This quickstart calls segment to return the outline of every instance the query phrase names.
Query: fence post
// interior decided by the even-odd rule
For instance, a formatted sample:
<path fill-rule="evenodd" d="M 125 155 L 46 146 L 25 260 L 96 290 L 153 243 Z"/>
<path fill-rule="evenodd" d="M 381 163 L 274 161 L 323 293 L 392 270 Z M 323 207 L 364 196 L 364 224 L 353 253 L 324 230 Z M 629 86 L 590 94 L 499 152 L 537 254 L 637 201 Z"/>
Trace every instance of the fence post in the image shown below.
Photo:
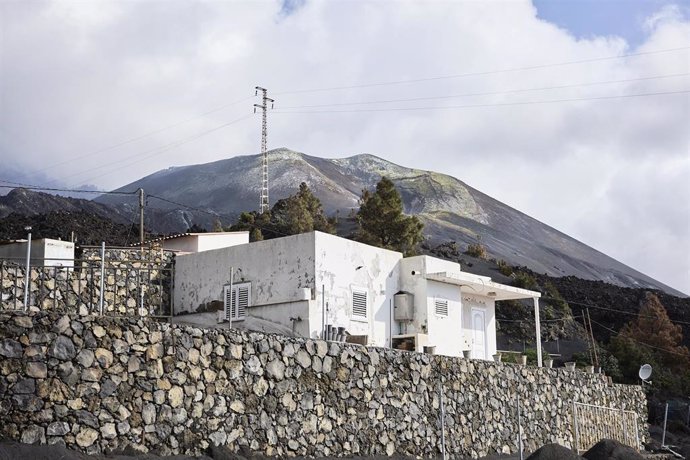
<path fill-rule="evenodd" d="M 31 230 L 30 226 L 28 229 L 29 231 L 27 239 L 26 269 L 25 274 L 25 282 L 24 305 L 24 310 L 27 311 L 29 310 L 28 302 L 29 300 L 29 290 L 31 274 L 30 267 L 31 245 L 32 237 Z"/>
<path fill-rule="evenodd" d="M 517 398 L 517 404 L 518 426 L 518 444 L 520 456 L 520 460 L 524 460 L 524 455 L 523 442 L 521 422 L 520 398 L 519 394 L 518 393 Z"/>
<path fill-rule="evenodd" d="M 625 417 L 626 415 L 624 410 L 621 406 L 621 418 L 623 434 L 623 440 L 622 442 L 627 445 L 631 445 L 628 442 L 627 424 L 626 423 Z"/>
<path fill-rule="evenodd" d="M 576 404 L 577 404 L 574 400 L 573 402 L 573 415 L 574 437 L 574 449 L 576 454 L 579 454 L 579 434 L 577 414 L 577 408 Z"/>
<path fill-rule="evenodd" d="M 100 293 L 99 308 L 101 317 L 104 313 L 104 296 L 105 274 L 105 242 L 102 242 L 101 249 L 101 270 L 100 289 Z"/>
<path fill-rule="evenodd" d="M 441 381 L 439 384 L 439 395 L 441 426 L 441 438 L 442 454 L 442 458 L 445 460 L 446 458 L 445 432 L 445 411 L 443 399 L 443 387 Z"/>
<path fill-rule="evenodd" d="M 667 424 L 668 409 L 669 403 L 668 405 L 668 401 L 665 406 L 665 411 L 663 429 L 662 440 L 661 444 L 662 448 L 665 447 L 665 440 Z"/>

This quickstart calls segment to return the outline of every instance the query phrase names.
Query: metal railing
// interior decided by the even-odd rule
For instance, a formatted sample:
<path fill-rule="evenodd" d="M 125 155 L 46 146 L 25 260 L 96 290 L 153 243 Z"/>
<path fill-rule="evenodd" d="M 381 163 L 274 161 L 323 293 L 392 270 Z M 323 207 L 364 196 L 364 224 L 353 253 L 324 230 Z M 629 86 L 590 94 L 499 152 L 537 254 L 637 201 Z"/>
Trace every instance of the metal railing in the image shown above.
<path fill-rule="evenodd" d="M 57 309 L 78 313 L 123 316 L 140 316 L 167 317 L 172 316 L 173 290 L 173 267 L 160 263 L 154 263 L 143 260 L 101 259 L 52 259 L 46 263 L 33 262 L 28 265 L 29 277 L 26 277 L 27 267 L 22 259 L 0 259 L 0 310 L 20 310 L 18 311 Z"/>
<path fill-rule="evenodd" d="M 632 411 L 577 402 L 573 402 L 573 414 L 574 448 L 578 453 L 586 451 L 602 439 L 612 439 L 639 450 L 641 447 L 639 433 L 638 414 Z"/>

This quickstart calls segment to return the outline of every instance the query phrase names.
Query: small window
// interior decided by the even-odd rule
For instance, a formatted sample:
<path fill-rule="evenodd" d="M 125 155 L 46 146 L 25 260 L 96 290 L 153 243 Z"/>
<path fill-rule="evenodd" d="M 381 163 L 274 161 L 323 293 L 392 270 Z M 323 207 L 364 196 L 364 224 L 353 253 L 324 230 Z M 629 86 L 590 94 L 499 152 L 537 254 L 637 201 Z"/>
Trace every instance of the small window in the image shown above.
<path fill-rule="evenodd" d="M 233 320 L 243 320 L 246 316 L 246 311 L 249 306 L 250 290 L 250 283 L 244 283 L 231 286 L 229 285 L 224 286 L 224 306 L 226 318 Z"/>
<path fill-rule="evenodd" d="M 441 316 L 448 316 L 448 301 L 443 299 L 436 299 L 435 302 L 435 314 Z"/>
<path fill-rule="evenodd" d="M 368 319 L 367 291 L 352 291 L 352 316 L 359 319 Z"/>

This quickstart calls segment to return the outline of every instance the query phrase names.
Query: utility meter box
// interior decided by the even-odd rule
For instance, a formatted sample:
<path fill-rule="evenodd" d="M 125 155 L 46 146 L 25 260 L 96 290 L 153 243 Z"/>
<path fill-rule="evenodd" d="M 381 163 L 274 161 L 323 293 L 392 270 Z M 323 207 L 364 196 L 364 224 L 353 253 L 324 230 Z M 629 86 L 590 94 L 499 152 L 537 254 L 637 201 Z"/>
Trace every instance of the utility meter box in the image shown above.
<path fill-rule="evenodd" d="M 399 321 L 412 321 L 414 318 L 414 295 L 411 293 L 402 291 L 394 294 L 394 320 Z"/>

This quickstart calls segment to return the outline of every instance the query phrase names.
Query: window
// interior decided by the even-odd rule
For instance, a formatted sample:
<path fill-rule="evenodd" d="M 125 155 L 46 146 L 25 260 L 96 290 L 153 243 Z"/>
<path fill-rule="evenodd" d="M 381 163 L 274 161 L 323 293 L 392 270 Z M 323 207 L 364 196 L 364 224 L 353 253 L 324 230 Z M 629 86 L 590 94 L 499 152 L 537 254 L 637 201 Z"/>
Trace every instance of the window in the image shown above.
<path fill-rule="evenodd" d="M 353 318 L 358 319 L 362 319 L 367 320 L 368 318 L 367 292 L 363 290 L 352 290 L 352 314 Z"/>
<path fill-rule="evenodd" d="M 441 316 L 448 316 L 448 301 L 443 299 L 435 299 L 435 314 Z"/>
<path fill-rule="evenodd" d="M 243 320 L 246 316 L 246 310 L 249 305 L 250 291 L 251 283 L 243 283 L 241 284 L 232 285 L 232 290 L 230 285 L 224 286 L 224 306 L 226 319 L 234 320 Z"/>

